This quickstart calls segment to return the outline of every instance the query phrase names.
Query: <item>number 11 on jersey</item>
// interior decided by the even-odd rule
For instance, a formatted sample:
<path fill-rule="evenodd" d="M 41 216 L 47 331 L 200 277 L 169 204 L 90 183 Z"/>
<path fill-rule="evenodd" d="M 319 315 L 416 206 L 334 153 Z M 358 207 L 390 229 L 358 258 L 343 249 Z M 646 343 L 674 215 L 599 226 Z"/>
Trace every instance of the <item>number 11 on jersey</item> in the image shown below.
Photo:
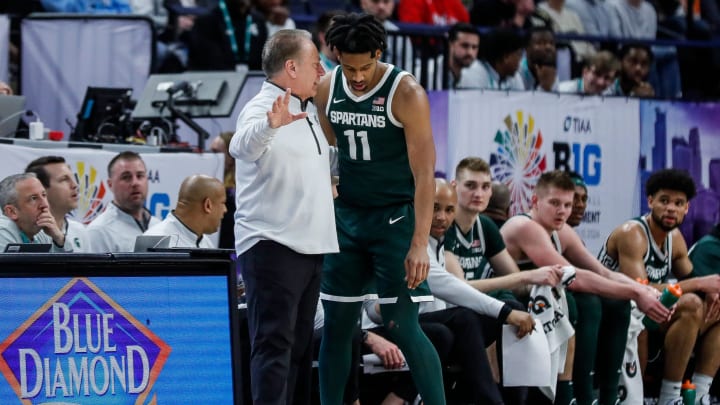
<path fill-rule="evenodd" d="M 343 134 L 348 138 L 349 154 L 350 158 L 354 160 L 358 160 L 357 154 L 357 150 L 356 137 L 360 139 L 360 143 L 362 147 L 362 160 L 368 161 L 371 160 L 370 146 L 369 144 L 367 131 L 357 131 L 349 129 L 344 131 Z"/>

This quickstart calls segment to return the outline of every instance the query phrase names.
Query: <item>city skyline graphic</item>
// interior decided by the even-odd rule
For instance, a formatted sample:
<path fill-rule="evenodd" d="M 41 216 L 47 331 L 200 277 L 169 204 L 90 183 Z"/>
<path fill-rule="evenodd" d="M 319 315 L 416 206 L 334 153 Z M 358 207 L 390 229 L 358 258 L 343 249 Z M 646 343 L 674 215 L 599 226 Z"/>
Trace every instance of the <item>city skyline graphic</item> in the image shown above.
<path fill-rule="evenodd" d="M 643 101 L 641 105 L 641 152 L 639 161 L 640 191 L 638 205 L 640 214 L 648 212 L 645 183 L 652 172 L 665 168 L 673 168 L 686 170 L 694 180 L 697 192 L 691 203 L 687 216 L 680 228 L 689 247 L 708 232 L 720 219 L 720 125 L 715 118 L 720 114 L 720 103 L 710 103 L 706 105 L 652 101 Z"/>

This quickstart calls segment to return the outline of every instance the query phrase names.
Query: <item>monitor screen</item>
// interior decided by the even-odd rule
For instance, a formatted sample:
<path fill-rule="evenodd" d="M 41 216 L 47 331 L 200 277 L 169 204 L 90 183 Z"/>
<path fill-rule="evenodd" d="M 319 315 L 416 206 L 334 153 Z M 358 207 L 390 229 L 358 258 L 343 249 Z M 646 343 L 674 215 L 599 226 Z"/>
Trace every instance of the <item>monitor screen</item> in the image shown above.
<path fill-rule="evenodd" d="M 231 308 L 236 307 L 234 279 L 229 260 L 220 261 L 212 259 L 178 260 L 178 255 L 169 255 L 171 260 L 134 259 L 104 261 L 96 256 L 90 262 L 87 257 L 59 269 L 59 274 L 24 275 L 3 264 L 0 300 L 0 403 L 80 403 L 84 404 L 189 403 L 233 404 L 239 401 L 234 382 L 240 379 L 235 374 L 236 357 L 233 345 L 238 331 Z"/>
<path fill-rule="evenodd" d="M 227 117 L 231 115 L 247 71 L 247 69 L 235 71 L 198 72 L 187 72 L 176 74 L 154 74 L 150 76 L 132 112 L 132 119 L 137 120 L 143 120 L 163 118 L 172 118 L 173 114 L 167 107 L 172 100 L 174 108 L 192 118 Z"/>
<path fill-rule="evenodd" d="M 128 136 L 129 129 L 126 127 L 130 112 L 132 89 L 128 88 L 118 88 L 88 87 L 78 115 L 78 120 L 75 128 L 71 136 L 71 140 L 78 141 L 114 141 Z"/>
<path fill-rule="evenodd" d="M 0 138 L 9 137 L 16 137 L 19 122 L 24 111 L 25 101 L 25 96 L 18 96 L 0 95 Z"/>

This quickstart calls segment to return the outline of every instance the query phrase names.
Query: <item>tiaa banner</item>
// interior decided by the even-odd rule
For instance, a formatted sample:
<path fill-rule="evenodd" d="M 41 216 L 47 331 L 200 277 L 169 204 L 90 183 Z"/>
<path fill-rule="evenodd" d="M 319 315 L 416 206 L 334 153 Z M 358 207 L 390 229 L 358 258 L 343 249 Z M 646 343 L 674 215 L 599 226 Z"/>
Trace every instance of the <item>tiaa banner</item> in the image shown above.
<path fill-rule="evenodd" d="M 607 98 L 527 92 L 515 93 L 475 90 L 450 92 L 448 102 L 451 119 L 449 119 L 447 169 L 448 177 L 454 177 L 454 166 L 465 156 L 479 156 L 490 163 L 493 180 L 507 184 L 511 191 L 511 214 L 523 213 L 531 209 L 531 197 L 537 180 L 543 172 L 557 169 L 576 172 L 584 178 L 589 194 L 588 206 L 582 223 L 577 230 L 591 252 L 595 255 L 607 236 L 615 227 L 632 216 L 634 192 L 637 186 L 637 158 L 639 154 L 639 107 L 637 101 L 623 98 Z"/>

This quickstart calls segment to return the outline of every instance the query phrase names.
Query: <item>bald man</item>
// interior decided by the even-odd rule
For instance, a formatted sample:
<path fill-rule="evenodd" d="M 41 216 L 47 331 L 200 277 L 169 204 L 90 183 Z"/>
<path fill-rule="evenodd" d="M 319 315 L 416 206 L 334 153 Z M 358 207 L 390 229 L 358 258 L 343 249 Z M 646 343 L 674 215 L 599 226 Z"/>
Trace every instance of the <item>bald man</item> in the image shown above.
<path fill-rule="evenodd" d="M 178 197 L 178 202 L 175 209 L 160 223 L 148 229 L 143 235 L 177 235 L 177 241 L 173 240 L 170 244 L 174 247 L 207 248 L 215 248 L 214 244 L 207 235 L 216 232 L 220 225 L 221 220 L 226 211 L 226 195 L 223 183 L 216 178 L 204 175 L 193 175 L 186 178 L 181 185 Z"/>

